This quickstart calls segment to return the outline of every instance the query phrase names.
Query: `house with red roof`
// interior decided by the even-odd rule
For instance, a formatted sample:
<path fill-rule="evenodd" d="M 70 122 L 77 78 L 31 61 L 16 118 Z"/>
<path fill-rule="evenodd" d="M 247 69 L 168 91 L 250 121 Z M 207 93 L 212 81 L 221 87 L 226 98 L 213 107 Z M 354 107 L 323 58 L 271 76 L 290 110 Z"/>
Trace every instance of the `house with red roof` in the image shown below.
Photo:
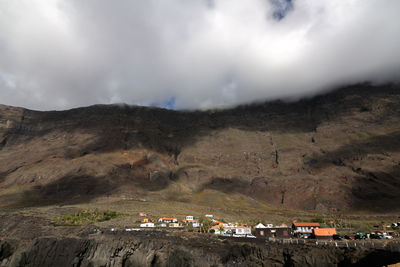
<path fill-rule="evenodd" d="M 200 224 L 197 219 L 196 221 L 194 218 L 194 216 L 186 216 L 185 220 L 183 220 L 183 223 L 186 225 L 192 225 L 193 228 L 199 228 L 200 226 Z"/>
<path fill-rule="evenodd" d="M 316 238 L 317 239 L 332 239 L 334 234 L 335 236 L 337 233 L 335 228 L 315 228 L 313 229 L 312 230 L 312 237 Z"/>
<path fill-rule="evenodd" d="M 312 233 L 313 229 L 317 229 L 320 228 L 320 224 L 315 222 L 300 222 L 294 221 L 292 225 L 293 234 L 296 236 L 301 237 L 307 238 L 311 236 L 313 232 Z"/>
<path fill-rule="evenodd" d="M 215 226 L 210 227 L 209 231 L 214 233 L 215 234 L 220 235 L 221 233 L 222 235 L 225 229 L 222 231 L 220 230 L 222 230 L 220 226 L 218 225 L 213 225 Z"/>

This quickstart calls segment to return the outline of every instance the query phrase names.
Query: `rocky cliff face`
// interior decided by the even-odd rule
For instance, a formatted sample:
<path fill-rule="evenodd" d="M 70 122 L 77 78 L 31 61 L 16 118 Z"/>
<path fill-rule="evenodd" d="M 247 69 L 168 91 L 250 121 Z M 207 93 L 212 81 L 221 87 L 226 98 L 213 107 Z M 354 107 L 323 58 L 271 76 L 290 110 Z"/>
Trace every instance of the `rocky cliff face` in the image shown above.
<path fill-rule="evenodd" d="M 204 195 L 219 194 L 227 198 L 232 194 L 238 194 L 263 202 L 287 208 L 315 209 L 326 210 L 330 209 L 396 207 L 400 196 L 400 88 L 394 85 L 379 87 L 370 87 L 361 85 L 293 103 L 275 102 L 235 108 L 230 110 L 198 112 L 181 112 L 152 108 L 125 106 L 95 106 L 64 111 L 38 112 L 14 107 L 0 106 L 0 199 L 3 206 L 26 206 L 53 203 L 87 202 L 102 196 L 113 194 L 126 194 L 139 197 L 150 192 L 181 201 L 209 204 L 208 199 L 203 199 Z M 179 194 L 171 194 L 171 188 L 179 186 Z"/>
<path fill-rule="evenodd" d="M 105 237 L 93 239 L 81 238 L 41 238 L 26 242 L 13 240 L 0 240 L 0 266 L 130 266 L 382 266 L 398 262 L 400 258 L 400 253 L 358 248 L 335 248 L 313 247 L 302 245 L 291 245 L 255 243 L 238 243 L 230 241 L 203 237 L 190 238 L 171 235 L 167 236 L 162 233 L 153 232 L 125 237 Z"/>

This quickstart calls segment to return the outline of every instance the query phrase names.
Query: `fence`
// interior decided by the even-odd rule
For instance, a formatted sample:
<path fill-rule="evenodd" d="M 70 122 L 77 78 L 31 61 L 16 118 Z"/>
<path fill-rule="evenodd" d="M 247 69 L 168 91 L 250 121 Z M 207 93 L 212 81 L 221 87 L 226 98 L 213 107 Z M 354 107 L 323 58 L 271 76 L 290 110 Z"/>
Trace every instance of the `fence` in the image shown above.
<path fill-rule="evenodd" d="M 265 242 L 265 240 L 264 239 L 256 238 L 240 237 L 222 236 L 218 236 L 219 239 L 225 240 L 229 240 L 237 242 L 242 242 L 259 243 L 261 244 Z"/>
<path fill-rule="evenodd" d="M 317 246 L 326 246 L 344 248 L 355 248 L 359 247 L 364 248 L 385 250 L 393 252 L 400 252 L 400 242 L 396 241 L 369 241 L 359 240 L 355 241 L 351 240 L 343 240 L 339 241 L 333 240 L 316 240 L 294 239 L 284 239 L 270 238 L 266 240 L 266 244 L 272 244 L 276 243 L 281 244 L 300 245 Z"/>

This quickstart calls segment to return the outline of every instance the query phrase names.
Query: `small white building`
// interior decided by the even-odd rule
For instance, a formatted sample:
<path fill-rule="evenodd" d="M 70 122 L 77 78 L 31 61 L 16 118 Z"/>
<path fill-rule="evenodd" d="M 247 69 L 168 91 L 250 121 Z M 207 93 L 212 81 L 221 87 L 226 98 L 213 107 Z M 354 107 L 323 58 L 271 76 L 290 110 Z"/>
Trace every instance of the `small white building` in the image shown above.
<path fill-rule="evenodd" d="M 178 222 L 177 218 L 160 218 L 158 221 L 158 222 L 163 223 L 176 223 Z"/>
<path fill-rule="evenodd" d="M 186 216 L 185 220 L 183 220 L 183 223 L 186 225 L 192 225 L 193 228 L 199 228 L 200 226 L 200 224 L 197 219 L 196 221 L 194 218 L 194 216 Z"/>
<path fill-rule="evenodd" d="M 205 217 L 208 218 L 213 218 L 213 215 L 209 214 L 206 214 Z"/>
<path fill-rule="evenodd" d="M 307 237 L 311 235 L 313 229 L 317 229 L 320 228 L 320 224 L 319 223 L 311 222 L 293 222 L 292 227 L 293 232 L 295 236 L 300 236 Z"/>
<path fill-rule="evenodd" d="M 140 227 L 150 228 L 154 228 L 155 227 L 154 223 L 150 222 L 146 222 L 148 223 L 144 223 L 140 224 Z"/>
<path fill-rule="evenodd" d="M 233 229 L 235 229 L 236 226 L 234 224 L 230 223 L 223 223 L 222 226 L 225 230 L 229 230 L 231 233 Z"/>
<path fill-rule="evenodd" d="M 258 229 L 263 229 L 268 228 L 266 226 L 261 223 L 258 224 L 254 227 Z"/>
<path fill-rule="evenodd" d="M 246 235 L 250 235 L 251 233 L 251 229 L 250 227 L 240 226 L 236 226 L 234 230 L 236 235 L 241 235 L 245 236 Z"/>
<path fill-rule="evenodd" d="M 222 231 L 221 233 L 221 227 L 219 225 L 215 225 L 211 227 L 209 231 L 215 233 L 213 234 L 219 235 L 223 233 Z"/>
<path fill-rule="evenodd" d="M 200 227 L 200 223 L 198 222 L 193 222 L 192 225 L 193 228 L 199 228 Z"/>

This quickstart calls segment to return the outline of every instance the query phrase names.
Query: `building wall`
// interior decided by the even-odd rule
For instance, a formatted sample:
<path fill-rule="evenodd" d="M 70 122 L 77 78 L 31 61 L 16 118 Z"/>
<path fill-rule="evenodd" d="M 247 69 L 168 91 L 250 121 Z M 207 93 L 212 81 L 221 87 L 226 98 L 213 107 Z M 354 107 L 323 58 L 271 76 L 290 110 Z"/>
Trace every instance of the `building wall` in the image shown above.
<path fill-rule="evenodd" d="M 292 233 L 292 229 L 288 227 L 286 228 L 280 228 L 274 227 L 276 228 L 260 228 L 256 229 L 256 236 L 259 238 L 267 238 L 271 237 L 282 238 L 289 238 L 293 236 Z"/>
<path fill-rule="evenodd" d="M 306 234 L 310 234 L 312 233 L 312 229 L 317 228 L 321 228 L 317 226 L 313 226 L 307 227 L 303 226 L 297 227 L 293 226 L 292 228 L 294 233 Z"/>
<path fill-rule="evenodd" d="M 247 234 L 251 234 L 251 229 L 249 228 L 236 228 L 235 231 L 235 233 L 240 235 L 240 234 L 242 235 Z"/>

